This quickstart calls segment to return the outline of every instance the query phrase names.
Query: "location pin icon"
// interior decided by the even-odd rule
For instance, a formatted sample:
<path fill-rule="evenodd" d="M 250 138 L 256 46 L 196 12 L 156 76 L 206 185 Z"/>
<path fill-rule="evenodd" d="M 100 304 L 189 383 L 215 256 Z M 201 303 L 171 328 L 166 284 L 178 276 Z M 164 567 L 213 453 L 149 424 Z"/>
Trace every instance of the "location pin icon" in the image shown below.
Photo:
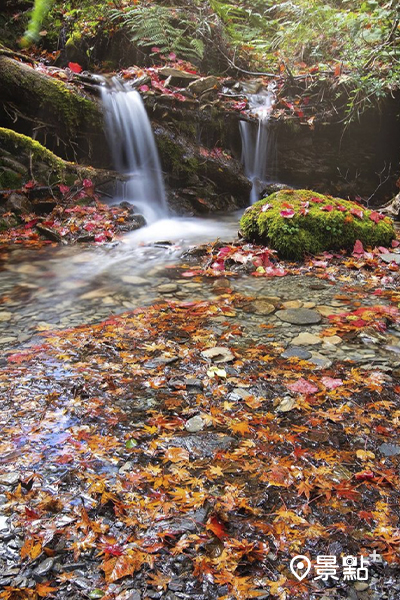
<path fill-rule="evenodd" d="M 309 573 L 311 569 L 311 563 L 308 557 L 303 555 L 297 555 L 291 560 L 290 565 L 290 569 L 294 576 L 301 582 Z"/>

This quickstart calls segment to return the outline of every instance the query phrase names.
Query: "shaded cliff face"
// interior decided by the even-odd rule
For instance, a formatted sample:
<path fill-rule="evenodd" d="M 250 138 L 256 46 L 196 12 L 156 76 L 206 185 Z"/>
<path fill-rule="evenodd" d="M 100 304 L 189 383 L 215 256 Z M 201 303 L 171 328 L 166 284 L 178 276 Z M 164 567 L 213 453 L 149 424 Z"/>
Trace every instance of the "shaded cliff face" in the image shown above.
<path fill-rule="evenodd" d="M 359 122 L 355 122 L 344 128 L 342 124 L 319 123 L 313 129 L 299 124 L 293 125 L 279 121 L 273 125 L 276 129 L 278 161 L 277 166 L 277 175 L 280 180 L 298 187 L 305 186 L 322 192 L 353 198 L 357 196 L 370 200 L 372 204 L 378 204 L 394 196 L 395 183 L 399 175 L 400 151 L 400 123 L 397 113 L 395 103 L 388 102 L 386 112 L 368 111 Z"/>

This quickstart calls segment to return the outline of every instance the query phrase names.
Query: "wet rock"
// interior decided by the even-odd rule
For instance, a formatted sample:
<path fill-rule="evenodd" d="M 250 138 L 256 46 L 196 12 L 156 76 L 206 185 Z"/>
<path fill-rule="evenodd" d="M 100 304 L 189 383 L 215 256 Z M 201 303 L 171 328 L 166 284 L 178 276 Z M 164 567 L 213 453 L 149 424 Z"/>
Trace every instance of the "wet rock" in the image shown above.
<path fill-rule="evenodd" d="M 205 358 L 210 359 L 216 363 L 223 363 L 233 361 L 235 358 L 234 354 L 227 348 L 223 347 L 214 347 L 205 350 L 201 352 L 201 356 Z"/>
<path fill-rule="evenodd" d="M 292 344 L 300 346 L 305 345 L 315 345 L 320 344 L 322 343 L 322 339 L 320 337 L 310 333 L 305 332 L 301 332 L 297 337 L 292 340 Z"/>
<path fill-rule="evenodd" d="M 296 399 L 291 397 L 292 396 L 285 396 L 281 401 L 276 408 L 277 413 L 278 412 L 288 412 L 293 409 L 296 405 Z"/>
<path fill-rule="evenodd" d="M 369 587 L 369 586 L 368 582 L 361 581 L 357 581 L 354 585 L 354 589 L 358 591 L 364 591 L 368 589 Z"/>
<path fill-rule="evenodd" d="M 261 315 L 268 315 L 274 312 L 275 310 L 275 306 L 265 300 L 257 300 L 251 304 L 252 308 L 254 312 L 255 313 Z"/>
<path fill-rule="evenodd" d="M 17 484 L 20 478 L 20 473 L 18 472 L 8 472 L 10 473 L 6 473 L 0 474 L 0 484 L 2 485 L 11 486 Z"/>
<path fill-rule="evenodd" d="M 314 364 L 316 367 L 321 368 L 328 368 L 332 366 L 332 361 L 320 354 L 313 351 L 312 356 L 309 360 L 309 362 Z"/>
<path fill-rule="evenodd" d="M 198 387 L 202 388 L 203 387 L 203 383 L 200 379 L 190 378 L 185 378 L 183 381 L 183 382 L 186 386 L 187 387 Z"/>
<path fill-rule="evenodd" d="M 330 315 L 334 315 L 342 313 L 346 309 L 342 308 L 341 309 L 334 307 L 322 305 L 316 306 L 316 310 L 323 316 L 327 317 Z"/>
<path fill-rule="evenodd" d="M 233 389 L 233 390 L 229 395 L 229 400 L 236 401 L 245 400 L 252 395 L 249 391 L 243 388 L 238 387 Z"/>
<path fill-rule="evenodd" d="M 189 84 L 188 88 L 192 93 L 196 95 L 202 95 L 205 91 L 213 89 L 219 85 L 219 79 L 214 76 L 209 76 L 207 77 L 203 77 L 198 79 L 194 81 Z"/>
<path fill-rule="evenodd" d="M 36 568 L 33 572 L 34 576 L 41 577 L 45 575 L 51 571 L 54 565 L 54 558 L 50 557 L 42 561 Z"/>
<path fill-rule="evenodd" d="M 272 296 L 263 296 L 262 299 L 264 301 L 275 305 L 279 303 L 281 300 L 282 299 L 278 296 L 274 296 L 270 295 Z"/>
<path fill-rule="evenodd" d="M 153 530 L 154 532 L 167 531 L 171 534 L 175 535 L 175 534 L 198 531 L 205 522 L 207 518 L 208 509 L 204 508 L 197 509 L 199 510 L 189 512 L 181 516 L 173 517 L 169 519 L 165 519 L 160 521 L 155 524 Z"/>
<path fill-rule="evenodd" d="M 277 317 L 283 321 L 291 324 L 300 325 L 306 325 L 317 324 L 321 322 L 322 318 L 320 314 L 316 311 L 311 309 L 298 308 L 300 309 L 292 309 L 280 310 L 275 313 Z"/>
<path fill-rule="evenodd" d="M 82 577 L 79 577 L 74 579 L 74 584 L 80 589 L 84 590 L 88 590 L 92 587 L 92 583 L 89 580 Z"/>
<path fill-rule="evenodd" d="M 13 313 L 6 311 L 0 311 L 0 322 L 7 321 L 13 316 Z"/>
<path fill-rule="evenodd" d="M 304 303 L 298 300 L 291 300 L 282 303 L 282 308 L 285 309 L 297 309 L 302 307 Z"/>
<path fill-rule="evenodd" d="M 121 277 L 122 282 L 135 286 L 149 285 L 150 282 L 146 279 L 142 277 L 130 275 L 126 275 Z"/>
<path fill-rule="evenodd" d="M 191 433 L 195 433 L 200 431 L 203 429 L 205 424 L 203 420 L 200 415 L 196 415 L 188 420 L 185 425 L 185 429 L 189 432 Z"/>
<path fill-rule="evenodd" d="M 8 517 L 3 515 L 0 515 L 0 530 L 4 530 L 8 529 Z"/>
<path fill-rule="evenodd" d="M 19 214 L 28 214 L 33 211 L 33 207 L 31 203 L 25 195 L 16 193 L 11 193 L 5 205 L 6 211 L 13 212 Z"/>
<path fill-rule="evenodd" d="M 381 254 L 380 257 L 384 262 L 389 263 L 395 262 L 395 263 L 399 265 L 400 263 L 400 254 L 394 253 L 383 253 L 385 254 Z"/>
<path fill-rule="evenodd" d="M 304 302 L 302 307 L 305 308 L 306 308 L 310 309 L 315 307 L 317 303 L 309 301 L 308 302 Z"/>
<path fill-rule="evenodd" d="M 312 356 L 311 352 L 295 346 L 291 346 L 286 349 L 281 355 L 281 357 L 286 359 L 293 358 L 298 358 L 302 360 L 306 360 L 310 358 Z"/>
<path fill-rule="evenodd" d="M 344 341 L 339 336 L 333 335 L 335 336 L 328 336 L 323 338 L 324 343 L 326 343 L 334 345 L 338 345 L 342 343 Z"/>
<path fill-rule="evenodd" d="M 399 455 L 400 453 L 400 446 L 395 444 L 389 443 L 384 443 L 379 446 L 379 451 L 386 456 L 392 456 Z"/>
<path fill-rule="evenodd" d="M 163 293 L 172 293 L 178 291 L 178 285 L 174 283 L 166 283 L 168 284 L 163 284 L 157 287 L 157 291 Z"/>
<path fill-rule="evenodd" d="M 164 445 L 166 448 L 171 447 L 178 447 L 185 448 L 192 456 L 203 458 L 212 458 L 217 451 L 222 450 L 227 450 L 235 442 L 234 438 L 223 434 L 209 433 L 200 433 L 183 436 L 176 436 L 169 440 Z"/>
<path fill-rule="evenodd" d="M 160 76 L 166 79 L 170 78 L 169 80 L 171 85 L 178 86 L 185 86 L 194 81 L 198 80 L 199 76 L 195 74 L 186 72 L 181 70 L 170 67 L 162 67 L 158 72 Z"/>

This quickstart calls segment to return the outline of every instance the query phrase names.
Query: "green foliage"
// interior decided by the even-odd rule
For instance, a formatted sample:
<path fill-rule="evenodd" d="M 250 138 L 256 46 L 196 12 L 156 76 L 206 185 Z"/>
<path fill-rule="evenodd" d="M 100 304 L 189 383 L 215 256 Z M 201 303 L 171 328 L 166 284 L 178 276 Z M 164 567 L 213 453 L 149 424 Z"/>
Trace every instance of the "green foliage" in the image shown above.
<path fill-rule="evenodd" d="M 357 239 L 366 247 L 385 246 L 396 236 L 392 220 L 388 216 L 376 223 L 374 218 L 378 214 L 364 208 L 358 215 L 351 212 L 360 210 L 359 206 L 352 202 L 319 194 L 308 190 L 282 190 L 254 204 L 243 216 L 240 224 L 242 233 L 246 239 L 263 243 L 277 250 L 281 257 L 298 260 L 303 258 L 305 254 L 318 254 L 326 250 L 352 249 Z M 292 206 L 295 214 L 290 219 L 282 216 L 281 211 L 287 210 L 287 205 Z M 323 210 L 326 206 L 334 208 L 330 211 Z M 263 210 L 266 205 L 271 205 L 271 207 Z M 300 211 L 306 207 L 305 214 Z"/>
<path fill-rule="evenodd" d="M 202 23 L 192 18 L 191 14 L 186 10 L 154 4 L 144 4 L 131 7 L 125 10 L 115 9 L 110 10 L 111 19 L 120 21 L 130 30 L 132 41 L 139 46 L 146 48 L 158 47 L 157 53 L 166 54 L 173 52 L 180 58 L 195 62 L 202 59 L 204 54 L 204 44 L 201 38 L 202 34 L 210 26 L 206 20 Z"/>
<path fill-rule="evenodd" d="M 51 7 L 53 0 L 35 0 L 29 24 L 27 29 L 21 41 L 21 46 L 27 47 L 36 42 L 40 39 L 40 32 L 44 20 Z"/>

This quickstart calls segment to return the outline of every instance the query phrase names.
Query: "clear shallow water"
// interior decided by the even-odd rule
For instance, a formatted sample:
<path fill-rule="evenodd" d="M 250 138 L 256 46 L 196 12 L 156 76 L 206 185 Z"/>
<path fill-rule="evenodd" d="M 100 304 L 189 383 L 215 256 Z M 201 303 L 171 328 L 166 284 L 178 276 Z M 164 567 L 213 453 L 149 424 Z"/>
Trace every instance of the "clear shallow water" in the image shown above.
<path fill-rule="evenodd" d="M 158 286 L 171 282 L 172 273 L 171 266 L 178 263 L 183 252 L 193 246 L 220 238 L 228 242 L 236 237 L 240 213 L 213 219 L 178 218 L 161 220 L 149 226 L 128 234 L 117 243 L 104 246 L 71 246 L 32 248 L 10 246 L 1 248 L 0 305 L 0 348 L 5 349 L 40 341 L 39 332 L 46 329 L 72 327 L 83 323 L 98 322 L 110 315 L 123 312 L 151 302 L 159 297 L 171 297 L 171 293 L 158 291 Z M 184 289 L 178 284 L 174 297 L 201 296 L 206 292 L 202 284 L 194 284 L 188 280 Z"/>

